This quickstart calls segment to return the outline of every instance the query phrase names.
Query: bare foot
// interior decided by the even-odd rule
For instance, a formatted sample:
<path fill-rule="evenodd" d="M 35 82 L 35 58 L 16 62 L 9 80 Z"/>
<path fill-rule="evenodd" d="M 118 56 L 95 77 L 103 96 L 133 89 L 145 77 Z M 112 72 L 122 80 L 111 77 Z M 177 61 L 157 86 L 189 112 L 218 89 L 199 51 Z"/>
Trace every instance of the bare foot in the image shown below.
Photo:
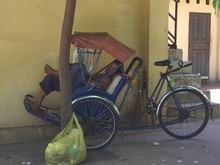
<path fill-rule="evenodd" d="M 44 111 L 44 110 L 40 108 L 41 104 L 35 100 L 33 96 L 29 95 L 27 95 L 25 96 L 32 109 L 38 111 Z"/>
<path fill-rule="evenodd" d="M 50 74 L 54 74 L 55 71 L 57 71 L 50 66 L 51 65 L 46 64 L 44 67 L 44 69 L 45 73 Z"/>

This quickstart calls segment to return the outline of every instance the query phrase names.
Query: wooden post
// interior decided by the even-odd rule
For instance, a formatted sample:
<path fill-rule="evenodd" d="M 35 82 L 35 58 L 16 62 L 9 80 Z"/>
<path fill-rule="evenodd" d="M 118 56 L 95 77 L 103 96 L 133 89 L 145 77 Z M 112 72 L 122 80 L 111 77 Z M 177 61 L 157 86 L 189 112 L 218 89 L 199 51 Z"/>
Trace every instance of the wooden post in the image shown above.
<path fill-rule="evenodd" d="M 210 0 L 206 0 L 206 5 L 209 5 L 210 4 Z"/>
<path fill-rule="evenodd" d="M 63 129 L 71 118 L 72 111 L 71 106 L 71 84 L 70 75 L 69 64 L 70 54 L 71 38 L 73 25 L 74 21 L 74 17 L 76 2 L 76 0 L 66 0 L 66 4 L 62 29 L 61 38 L 60 48 L 59 57 L 59 79 L 60 83 L 61 101 L 61 109 L 60 113 L 61 119 L 61 129 Z"/>

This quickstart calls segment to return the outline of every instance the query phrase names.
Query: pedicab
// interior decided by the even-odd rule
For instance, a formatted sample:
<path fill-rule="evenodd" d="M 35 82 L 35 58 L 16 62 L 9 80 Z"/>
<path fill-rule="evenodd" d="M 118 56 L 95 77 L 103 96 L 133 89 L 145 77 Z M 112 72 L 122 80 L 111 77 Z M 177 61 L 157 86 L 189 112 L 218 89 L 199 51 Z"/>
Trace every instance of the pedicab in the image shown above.
<path fill-rule="evenodd" d="M 143 64 L 142 60 L 138 57 L 134 57 L 125 71 L 124 68 L 123 63 L 130 59 L 135 53 L 135 51 L 118 41 L 107 33 L 82 33 L 76 32 L 72 37 L 72 43 L 76 46 L 78 57 L 78 61 L 82 69 L 80 73 L 83 84 L 76 90 L 72 92 L 72 107 L 83 129 L 86 143 L 88 149 L 99 149 L 110 143 L 116 134 L 118 128 L 120 111 L 115 104 L 118 96 L 126 84 L 128 84 L 120 106 L 122 108 L 131 85 L 132 80 L 136 77 Z M 26 111 L 39 118 L 54 125 L 60 125 L 60 115 L 55 111 L 59 109 L 45 106 L 40 107 L 46 111 L 44 113 L 32 110 L 31 105 L 24 101 L 24 104 Z M 117 60 L 121 62 L 115 70 L 95 82 L 91 83 L 92 78 L 105 70 L 110 65 L 116 61 Z M 115 59 L 101 69 L 96 72 L 97 67 L 102 51 L 106 51 L 105 55 L 111 55 Z M 83 60 L 89 56 L 91 57 L 93 65 L 89 73 L 90 77 L 85 80 L 84 74 L 85 70 Z M 101 80 L 113 75 L 114 74 L 112 82 L 106 90 L 101 89 L 98 84 Z M 29 97 L 33 97 L 31 94 Z"/>
<path fill-rule="evenodd" d="M 140 72 L 144 62 L 138 57 L 133 57 L 133 58 L 125 71 L 123 63 L 130 59 L 135 53 L 135 51 L 129 48 L 111 36 L 107 33 L 77 33 L 72 36 L 72 42 L 77 48 L 79 64 L 81 68 L 79 73 L 83 84 L 77 89 L 72 92 L 72 108 L 78 119 L 84 132 L 84 136 L 87 149 L 100 149 L 108 145 L 114 138 L 121 123 L 120 117 L 120 113 L 123 109 L 127 97 L 132 86 L 132 82 Z M 169 77 L 173 73 L 193 64 L 191 63 L 184 64 L 181 60 L 178 63 L 178 67 L 174 69 L 170 60 L 156 61 L 155 66 L 163 67 L 167 68 L 165 72 L 160 74 L 160 78 L 152 94 L 147 100 L 143 100 L 144 111 L 138 120 L 142 120 L 145 113 L 150 114 L 152 118 L 152 124 L 146 124 L 140 129 L 157 128 L 162 128 L 166 133 L 175 138 L 182 139 L 186 139 L 191 138 L 199 134 L 206 126 L 209 120 L 210 104 L 208 99 L 201 90 L 191 86 L 178 87 L 174 87 Z M 121 62 L 114 71 L 93 82 L 91 80 L 100 73 L 104 71 L 112 62 L 95 73 L 102 51 L 103 51 L 110 55 Z M 60 123 L 60 119 L 59 114 L 53 112 L 53 109 L 42 105 L 46 113 L 42 113 L 34 111 L 31 109 L 30 105 L 24 102 L 25 107 L 28 112 L 52 124 L 59 125 Z M 91 57 L 92 61 L 92 70 L 90 66 L 89 78 L 85 78 L 84 62 L 86 57 Z M 113 76 L 113 80 L 106 90 L 99 87 L 99 81 L 109 76 Z M 164 96 L 160 97 L 165 82 L 167 82 L 168 91 Z M 123 95 L 121 99 L 121 102 L 117 108 L 116 101 L 123 88 Z M 154 123 L 156 117 L 159 121 L 159 125 Z"/>

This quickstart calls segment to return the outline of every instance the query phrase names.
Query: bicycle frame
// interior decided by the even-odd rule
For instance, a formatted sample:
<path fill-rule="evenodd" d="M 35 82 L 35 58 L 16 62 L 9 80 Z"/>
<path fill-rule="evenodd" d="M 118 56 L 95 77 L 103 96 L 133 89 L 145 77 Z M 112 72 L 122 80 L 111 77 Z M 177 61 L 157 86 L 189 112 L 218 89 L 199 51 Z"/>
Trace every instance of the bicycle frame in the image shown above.
<path fill-rule="evenodd" d="M 168 78 L 169 73 L 161 73 L 160 78 L 152 94 L 148 100 L 149 100 L 149 104 L 148 102 L 146 109 L 148 112 L 149 113 L 158 115 L 158 110 L 160 106 L 159 104 L 163 98 L 159 100 L 159 102 L 158 101 L 160 94 L 165 82 L 166 81 L 168 85 L 168 87 L 170 90 L 170 92 L 173 92 L 175 90 L 172 86 L 170 82 L 169 77 Z M 183 108 L 182 108 L 180 103 L 179 102 L 178 98 L 177 98 L 174 93 L 172 96 L 175 103 L 180 114 L 180 116 L 184 113 Z"/>
<path fill-rule="evenodd" d="M 173 71 L 171 66 L 167 66 L 167 69 L 165 73 L 160 73 L 160 78 L 151 95 L 148 99 L 149 103 L 148 103 L 146 108 L 148 109 L 145 110 L 149 111 L 149 109 L 148 108 L 156 108 L 156 110 L 153 110 L 153 113 L 156 113 L 159 101 L 158 103 L 158 100 L 165 82 L 166 81 L 168 85 L 168 87 L 173 93 L 174 89 L 171 84 L 168 75 L 169 77 L 170 73 L 172 73 L 182 69 L 182 68 L 187 67 L 193 64 L 190 63 L 185 65 L 183 65 L 183 63 L 181 63 L 180 65 L 179 63 L 179 68 L 173 69 Z M 182 111 L 182 107 L 181 106 L 178 102 L 179 102 L 175 96 L 174 94 L 173 97 L 174 101 L 177 106 L 177 108 L 181 111 Z M 152 106 L 153 103 L 153 107 Z"/>
<path fill-rule="evenodd" d="M 174 89 L 171 84 L 168 76 L 170 74 L 165 73 L 161 73 L 160 76 L 160 77 L 159 81 L 158 81 L 156 86 L 155 86 L 154 90 L 151 95 L 148 99 L 149 100 L 153 101 L 154 103 L 158 103 L 158 100 L 161 93 L 161 91 L 164 85 L 165 81 L 166 81 L 170 90 L 173 91 Z"/>
<path fill-rule="evenodd" d="M 160 77 L 159 82 L 158 80 L 157 84 L 154 89 L 150 97 L 149 96 L 149 100 L 155 102 L 153 103 L 157 103 L 159 97 L 162 89 L 164 85 L 165 81 L 167 81 L 169 83 L 167 76 L 165 74 L 161 74 Z"/>

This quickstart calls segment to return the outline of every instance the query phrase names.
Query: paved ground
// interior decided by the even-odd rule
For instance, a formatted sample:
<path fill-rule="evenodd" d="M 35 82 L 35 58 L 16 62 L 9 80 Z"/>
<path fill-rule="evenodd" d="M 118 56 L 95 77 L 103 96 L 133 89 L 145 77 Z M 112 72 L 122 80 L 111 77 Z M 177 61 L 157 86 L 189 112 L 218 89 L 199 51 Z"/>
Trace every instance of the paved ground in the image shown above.
<path fill-rule="evenodd" d="M 195 138 L 191 140 L 176 140 L 172 138 L 165 134 L 162 130 L 158 130 L 154 131 L 150 130 L 142 132 L 130 133 L 123 138 L 119 137 L 116 138 L 111 145 L 104 149 L 99 151 L 88 152 L 87 156 L 87 160 L 82 164 L 87 165 L 129 165 L 193 165 L 197 164 L 202 165 L 220 165 L 220 120 L 216 120 L 215 122 L 210 121 L 207 127 L 200 135 Z M 41 141 L 39 142 L 33 142 L 16 144 L 4 145 L 0 145 L 0 165 L 18 165 L 23 164 L 44 165 L 44 151 L 48 141 Z"/>

